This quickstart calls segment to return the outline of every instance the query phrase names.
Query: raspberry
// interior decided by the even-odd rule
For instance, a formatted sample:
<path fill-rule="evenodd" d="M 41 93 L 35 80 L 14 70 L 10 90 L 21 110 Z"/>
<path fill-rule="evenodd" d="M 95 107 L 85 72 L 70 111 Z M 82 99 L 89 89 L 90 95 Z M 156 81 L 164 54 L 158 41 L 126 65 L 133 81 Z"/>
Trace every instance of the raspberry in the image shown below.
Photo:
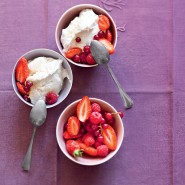
<path fill-rule="evenodd" d="M 94 143 L 95 148 L 100 147 L 98 146 L 102 145 L 102 143 L 96 140 L 95 145 Z"/>
<path fill-rule="evenodd" d="M 46 96 L 46 103 L 50 105 L 56 103 L 58 99 L 58 95 L 54 92 L 48 92 L 48 94 Z"/>
<path fill-rule="evenodd" d="M 93 57 L 92 56 L 91 52 L 89 55 L 88 53 L 88 56 L 86 58 L 87 63 L 91 65 L 97 64 L 96 63 Z"/>
<path fill-rule="evenodd" d="M 91 106 L 92 112 L 101 112 L 101 108 L 99 104 L 97 103 L 93 103 Z"/>
<path fill-rule="evenodd" d="M 109 150 L 107 146 L 105 145 L 101 145 L 97 147 L 97 152 L 100 157 L 106 157 L 108 154 Z"/>
<path fill-rule="evenodd" d="M 95 144 L 95 140 L 92 133 L 86 133 L 82 138 L 83 143 L 87 146 L 91 146 Z"/>
<path fill-rule="evenodd" d="M 102 114 L 101 114 L 98 112 L 92 112 L 90 115 L 90 122 L 94 124 L 99 124 L 101 122 L 102 118 Z"/>

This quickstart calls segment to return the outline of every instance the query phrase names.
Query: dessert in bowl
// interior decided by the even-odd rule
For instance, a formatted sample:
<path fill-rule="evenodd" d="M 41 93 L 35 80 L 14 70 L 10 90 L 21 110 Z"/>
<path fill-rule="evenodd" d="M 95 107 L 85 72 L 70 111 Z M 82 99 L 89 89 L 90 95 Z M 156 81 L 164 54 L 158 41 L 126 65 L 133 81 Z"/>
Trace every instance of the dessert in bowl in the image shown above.
<path fill-rule="evenodd" d="M 59 50 L 64 57 L 70 62 L 75 65 L 82 67 L 93 67 L 97 65 L 92 56 L 90 52 L 90 44 L 93 39 L 98 40 L 103 43 L 108 50 L 110 54 L 113 54 L 116 46 L 117 40 L 117 31 L 116 26 L 110 14 L 103 9 L 97 6 L 89 4 L 82 4 L 73 7 L 66 11 L 60 18 L 56 27 L 55 36 L 56 43 Z"/>
<path fill-rule="evenodd" d="M 124 134 L 124 129 L 122 119 L 123 115 L 121 112 L 117 112 L 115 108 L 108 103 L 100 99 L 94 98 L 89 98 L 90 97 L 86 96 L 70 104 L 61 114 L 58 120 L 56 130 L 56 135 L 58 144 L 62 152 L 71 160 L 79 164 L 89 166 L 101 164 L 107 161 L 113 157 L 118 151 L 121 146 L 123 140 Z"/>
<path fill-rule="evenodd" d="M 71 90 L 73 79 L 72 71 L 66 59 L 58 53 L 52 50 L 46 49 L 36 49 L 26 53 L 19 58 L 14 67 L 12 75 L 12 81 L 13 87 L 15 92 L 21 100 L 29 106 L 33 106 L 39 99 L 43 99 L 46 103 L 46 108 L 50 108 L 55 106 L 62 102 L 67 96 Z"/>

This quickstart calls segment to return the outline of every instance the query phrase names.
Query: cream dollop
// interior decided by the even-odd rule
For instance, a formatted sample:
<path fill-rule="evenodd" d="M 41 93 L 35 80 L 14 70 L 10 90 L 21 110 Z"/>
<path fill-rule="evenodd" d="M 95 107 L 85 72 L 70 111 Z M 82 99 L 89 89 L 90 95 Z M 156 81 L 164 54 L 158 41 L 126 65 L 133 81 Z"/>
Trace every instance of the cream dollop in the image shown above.
<path fill-rule="evenodd" d="M 94 35 L 95 35 L 99 32 L 98 19 L 99 16 L 98 15 L 94 13 L 92 9 L 85 9 L 80 12 L 79 16 L 74 18 L 70 23 L 67 28 L 63 29 L 62 31 L 61 38 L 61 42 L 63 46 L 63 51 L 65 52 L 71 48 L 73 48 L 77 47 L 83 49 L 84 46 L 86 45 L 90 45 L 90 44 L 93 39 Z M 76 42 L 76 38 L 80 36 L 81 40 L 80 42 Z"/>
<path fill-rule="evenodd" d="M 35 104 L 39 99 L 43 99 L 45 102 L 45 98 L 47 94 L 47 93 L 51 91 L 56 93 L 57 94 L 62 90 L 64 78 L 69 78 L 68 75 L 67 70 L 63 68 L 62 63 L 62 59 L 56 59 L 45 57 L 39 57 L 29 61 L 28 66 L 30 70 L 30 74 L 27 79 L 27 81 L 32 81 L 33 85 L 30 90 L 29 95 L 32 104 Z"/>

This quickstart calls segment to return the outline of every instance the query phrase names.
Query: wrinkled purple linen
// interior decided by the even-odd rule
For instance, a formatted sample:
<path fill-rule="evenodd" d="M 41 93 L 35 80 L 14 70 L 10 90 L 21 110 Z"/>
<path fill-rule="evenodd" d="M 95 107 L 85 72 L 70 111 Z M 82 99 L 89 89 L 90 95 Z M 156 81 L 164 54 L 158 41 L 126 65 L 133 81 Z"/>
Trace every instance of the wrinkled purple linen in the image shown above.
<path fill-rule="evenodd" d="M 72 1 L 56 0 L 34 0 L 26 1 L 0 0 L 0 52 L 1 56 L 0 85 L 0 185 L 42 185 L 103 185 L 107 184 L 114 185 L 126 184 L 131 185 L 185 185 L 185 126 L 184 122 L 185 116 L 185 84 L 185 65 L 184 61 L 185 47 L 185 17 L 185 2 L 180 0 L 133 0 L 125 1 L 125 5 L 122 9 L 114 8 L 110 13 L 116 22 L 117 26 L 122 26 L 126 24 L 126 31 L 118 33 L 118 41 L 115 55 L 112 56 L 110 65 L 124 88 L 134 100 L 134 107 L 130 110 L 124 110 L 117 88 L 106 70 L 101 66 L 91 69 L 83 69 L 71 65 L 74 75 L 74 82 L 72 90 L 66 100 L 56 107 L 48 110 L 47 121 L 37 132 L 33 149 L 32 165 L 29 173 L 22 172 L 21 164 L 29 143 L 33 128 L 29 121 L 29 113 L 31 108 L 19 100 L 12 88 L 11 77 L 12 70 L 17 59 L 27 51 L 37 48 L 49 48 L 58 52 L 55 42 L 54 35 L 56 25 L 59 18 L 64 11 L 77 4 L 84 3 L 99 4 L 99 0 L 76 0 Z M 66 158 L 57 145 L 55 133 L 56 125 L 59 115 L 66 106 L 75 100 L 85 95 L 100 98 L 112 104 L 116 109 L 124 111 L 125 116 L 124 120 L 125 134 L 123 143 L 117 155 L 107 162 L 99 166 L 89 167 L 76 164 Z"/>

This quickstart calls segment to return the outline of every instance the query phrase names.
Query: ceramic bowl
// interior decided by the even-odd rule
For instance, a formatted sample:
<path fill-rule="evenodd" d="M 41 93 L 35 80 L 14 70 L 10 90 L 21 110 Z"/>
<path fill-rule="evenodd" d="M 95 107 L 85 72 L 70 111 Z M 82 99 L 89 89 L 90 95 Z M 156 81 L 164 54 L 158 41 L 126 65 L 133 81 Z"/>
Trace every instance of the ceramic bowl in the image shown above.
<path fill-rule="evenodd" d="M 23 57 L 24 57 L 28 60 L 34 59 L 34 58 L 43 56 L 45 57 L 49 57 L 57 59 L 59 59 L 59 58 L 63 60 L 63 67 L 67 70 L 69 77 L 69 79 L 65 78 L 63 88 L 59 94 L 59 96 L 57 102 L 51 105 L 46 105 L 47 108 L 50 108 L 55 106 L 62 102 L 68 95 L 72 87 L 73 80 L 73 76 L 71 68 L 68 62 L 63 56 L 56 52 L 52 50 L 46 49 L 40 48 L 42 49 L 35 49 L 28 52 L 22 55 L 17 61 L 13 69 L 12 76 L 12 82 L 13 88 L 18 97 L 26 104 L 32 107 L 33 105 L 33 104 L 24 100 L 24 99 L 19 92 L 16 83 L 15 74 L 15 70 L 19 60 Z"/>
<path fill-rule="evenodd" d="M 115 130 L 117 137 L 117 146 L 116 150 L 110 152 L 105 158 L 97 157 L 89 157 L 85 156 L 79 157 L 77 159 L 72 156 L 67 152 L 64 138 L 63 137 L 64 124 L 66 123 L 69 117 L 75 114 L 77 105 L 80 100 L 77 100 L 66 107 L 61 114 L 58 120 L 56 128 L 56 136 L 58 144 L 60 148 L 64 155 L 72 161 L 79 164 L 89 166 L 98 165 L 103 163 L 111 159 L 112 157 L 116 155 L 116 154 L 120 148 L 123 140 L 124 134 L 124 129 L 122 120 L 118 114 L 115 115 L 115 122 L 112 126 Z M 91 103 L 95 102 L 101 105 L 102 110 L 113 113 L 115 113 L 117 112 L 115 108 L 107 102 L 100 99 L 94 98 L 90 98 Z"/>
<path fill-rule="evenodd" d="M 114 48 L 116 47 L 117 39 L 117 32 L 116 25 L 113 19 L 109 13 L 103 9 L 95 5 L 89 4 L 79 4 L 81 5 L 77 5 L 69 9 L 65 12 L 63 13 L 58 22 L 56 27 L 55 34 L 55 38 L 57 46 L 61 54 L 65 57 L 65 53 L 63 51 L 63 47 L 60 40 L 61 35 L 62 31 L 62 29 L 66 28 L 73 19 L 78 16 L 81 11 L 85 9 L 91 9 L 98 15 L 102 14 L 107 16 L 109 18 L 111 25 L 110 29 L 113 35 L 113 42 Z M 77 66 L 84 67 L 93 67 L 97 66 L 97 64 L 93 65 L 83 64 L 79 63 L 75 63 L 75 62 L 67 58 L 66 58 L 69 62 Z"/>

